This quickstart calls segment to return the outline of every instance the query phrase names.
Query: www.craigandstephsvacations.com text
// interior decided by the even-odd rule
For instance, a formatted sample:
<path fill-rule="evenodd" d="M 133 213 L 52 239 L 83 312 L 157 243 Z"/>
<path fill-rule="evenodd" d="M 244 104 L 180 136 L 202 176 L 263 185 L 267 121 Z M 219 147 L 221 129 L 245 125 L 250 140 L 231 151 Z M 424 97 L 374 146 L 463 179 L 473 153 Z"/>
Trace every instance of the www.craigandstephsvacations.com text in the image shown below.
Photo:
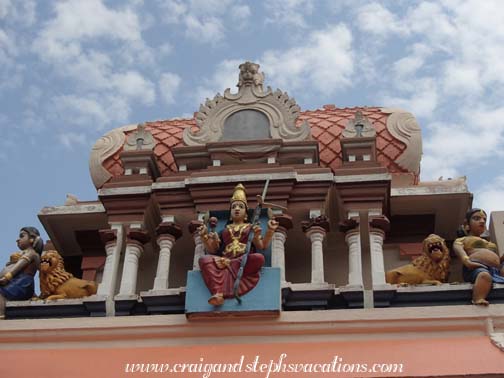
<path fill-rule="evenodd" d="M 243 355 L 234 363 L 205 362 L 204 358 L 201 356 L 197 362 L 161 363 L 127 363 L 124 368 L 125 373 L 161 374 L 188 375 L 205 378 L 224 376 L 229 376 L 233 373 L 264 373 L 263 378 L 268 378 L 273 377 L 277 373 L 279 377 L 283 374 L 318 374 L 325 373 L 335 375 L 339 373 L 343 375 L 350 373 L 359 373 L 363 374 L 370 373 L 400 373 L 404 372 L 404 365 L 400 363 L 344 363 L 342 357 L 334 356 L 332 360 L 327 362 L 314 362 L 304 363 L 289 361 L 288 357 L 286 353 L 281 353 L 277 360 L 262 360 L 259 354 L 250 359 Z"/>

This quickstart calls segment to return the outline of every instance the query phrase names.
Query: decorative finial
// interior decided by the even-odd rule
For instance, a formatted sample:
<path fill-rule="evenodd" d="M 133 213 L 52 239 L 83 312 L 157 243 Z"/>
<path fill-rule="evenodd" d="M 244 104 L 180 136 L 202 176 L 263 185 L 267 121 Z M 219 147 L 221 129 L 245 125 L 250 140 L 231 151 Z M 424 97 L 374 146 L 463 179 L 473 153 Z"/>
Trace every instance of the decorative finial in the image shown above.
<path fill-rule="evenodd" d="M 354 119 L 349 120 L 345 129 L 342 134 L 344 138 L 367 137 L 372 137 L 376 135 L 376 132 L 371 123 L 366 117 L 364 117 L 361 111 L 356 111 Z"/>
<path fill-rule="evenodd" d="M 152 150 L 155 146 L 154 139 L 150 131 L 146 130 L 145 124 L 137 124 L 137 131 L 128 136 L 126 143 L 124 146 L 124 151 L 138 150 L 136 151 L 145 150 Z"/>

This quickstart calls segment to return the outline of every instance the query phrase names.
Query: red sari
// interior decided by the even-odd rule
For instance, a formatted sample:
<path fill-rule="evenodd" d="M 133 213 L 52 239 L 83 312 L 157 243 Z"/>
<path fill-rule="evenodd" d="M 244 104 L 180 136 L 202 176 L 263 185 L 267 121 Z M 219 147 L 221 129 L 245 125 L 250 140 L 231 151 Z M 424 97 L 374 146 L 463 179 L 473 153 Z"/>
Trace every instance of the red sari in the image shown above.
<path fill-rule="evenodd" d="M 220 251 L 213 255 L 205 255 L 199 259 L 199 265 L 204 280 L 212 295 L 223 294 L 223 298 L 230 298 L 234 297 L 233 288 L 245 251 L 251 224 L 237 225 L 229 225 L 220 233 L 221 245 Z M 239 287 L 238 294 L 241 296 L 253 289 L 258 283 L 260 276 L 260 271 L 265 261 L 264 256 L 260 253 L 256 253 L 253 243 L 247 260 Z"/>

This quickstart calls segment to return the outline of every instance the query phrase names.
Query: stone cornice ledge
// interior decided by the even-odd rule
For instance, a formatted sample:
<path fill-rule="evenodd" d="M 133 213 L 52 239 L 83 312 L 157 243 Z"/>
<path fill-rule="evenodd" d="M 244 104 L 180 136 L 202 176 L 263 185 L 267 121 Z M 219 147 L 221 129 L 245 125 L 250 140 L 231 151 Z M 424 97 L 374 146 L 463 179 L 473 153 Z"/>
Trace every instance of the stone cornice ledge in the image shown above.
<path fill-rule="evenodd" d="M 186 186 L 198 184 L 226 183 L 260 181 L 264 181 L 269 178 L 271 181 L 280 180 L 295 180 L 298 182 L 323 181 L 332 182 L 334 175 L 330 173 L 299 174 L 295 172 L 283 172 L 285 173 L 261 174 L 254 174 L 232 175 L 218 176 L 220 175 L 205 177 L 190 177 L 180 181 L 168 182 L 157 182 L 151 185 L 153 190 L 168 189 L 182 188 Z"/>
<path fill-rule="evenodd" d="M 334 175 L 334 183 L 351 183 L 355 182 L 378 181 L 391 181 L 392 177 L 389 173 L 376 173 L 374 174 L 366 174 L 346 175 L 342 176 Z"/>
<path fill-rule="evenodd" d="M 209 320 L 188 321 L 184 315 L 160 315 L 125 317 L 80 318 L 32 320 L 0 320 L 0 349 L 66 348 L 87 345 L 97 347 L 112 342 L 116 343 L 118 347 L 130 345 L 126 340 L 144 345 L 164 345 L 230 343 L 246 340 L 253 342 L 265 341 L 270 342 L 282 342 L 298 340 L 300 335 L 308 341 L 335 341 L 381 339 L 396 339 L 416 337 L 429 338 L 471 336 L 479 337 L 493 335 L 500 341 L 504 323 L 504 304 L 496 304 L 484 308 L 470 305 L 458 306 L 417 307 L 401 308 L 282 312 L 279 318 L 265 319 L 250 318 L 246 319 L 216 318 Z"/>
<path fill-rule="evenodd" d="M 97 213 L 104 213 L 105 209 L 101 203 L 97 202 L 95 203 L 91 203 L 72 205 L 55 206 L 51 206 L 45 207 L 40 210 L 39 215 L 55 215 L 74 214 Z"/>
<path fill-rule="evenodd" d="M 98 194 L 100 197 L 109 196 L 125 195 L 140 194 L 147 194 L 152 192 L 152 186 L 132 186 L 130 187 L 108 188 L 103 188 L 98 190 Z"/>
<path fill-rule="evenodd" d="M 467 188 L 468 187 L 464 184 L 453 186 L 421 186 L 398 188 L 391 188 L 391 196 L 405 196 L 428 195 L 440 195 L 461 194 L 470 193 Z"/>

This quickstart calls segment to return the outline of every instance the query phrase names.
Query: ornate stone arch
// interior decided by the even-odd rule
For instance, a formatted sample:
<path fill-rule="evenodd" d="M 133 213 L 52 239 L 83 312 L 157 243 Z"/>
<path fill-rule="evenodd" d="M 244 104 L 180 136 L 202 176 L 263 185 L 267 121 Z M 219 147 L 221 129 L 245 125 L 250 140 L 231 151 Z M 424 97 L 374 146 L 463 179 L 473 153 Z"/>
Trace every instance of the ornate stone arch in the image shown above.
<path fill-rule="evenodd" d="M 260 112 L 268 118 L 270 138 L 279 139 L 286 141 L 301 141 L 310 139 L 310 128 L 306 120 L 300 127 L 296 127 L 296 121 L 300 113 L 300 109 L 293 98 L 286 93 L 277 89 L 274 93 L 269 86 L 265 92 L 263 88 L 264 74 L 259 71 L 259 65 L 251 62 L 246 62 L 240 65 L 240 71 L 238 87 L 238 93 L 232 94 L 229 88 L 225 90 L 224 95 L 217 94 L 213 99 L 207 99 L 205 103 L 201 105 L 199 110 L 195 117 L 199 130 L 193 132 L 189 129 L 185 130 L 183 136 L 185 144 L 190 146 L 201 145 L 222 140 L 225 121 L 232 115 L 242 110 L 251 110 Z"/>

